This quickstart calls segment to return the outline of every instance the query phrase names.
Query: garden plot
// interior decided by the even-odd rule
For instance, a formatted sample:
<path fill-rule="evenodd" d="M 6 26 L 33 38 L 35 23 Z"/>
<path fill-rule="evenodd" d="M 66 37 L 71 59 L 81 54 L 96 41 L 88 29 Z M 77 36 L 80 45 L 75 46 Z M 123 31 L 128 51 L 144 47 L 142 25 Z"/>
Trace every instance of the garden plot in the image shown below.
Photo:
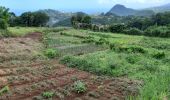
<path fill-rule="evenodd" d="M 81 44 L 83 45 L 79 45 L 65 46 L 60 47 L 56 48 L 59 49 L 61 53 L 61 55 L 81 55 L 89 53 L 92 53 L 98 51 L 106 50 L 107 48 L 103 46 L 99 46 L 94 44 Z"/>
<path fill-rule="evenodd" d="M 117 98 L 123 100 L 129 95 L 138 95 L 138 85 L 142 83 L 124 78 L 123 79 L 117 78 L 105 77 L 101 77 L 76 69 L 67 67 L 58 63 L 58 60 L 52 59 L 51 60 L 47 59 L 42 56 L 42 52 L 43 44 L 39 41 L 39 37 L 34 39 L 30 34 L 25 37 L 19 38 L 12 38 L 4 39 L 0 40 L 1 45 L 0 46 L 0 54 L 1 54 L 0 58 L 2 59 L 0 63 L 0 100 L 41 100 L 45 99 L 62 100 L 74 100 L 78 99 L 83 100 L 95 99 L 100 100 L 109 99 L 111 100 Z M 84 84 L 85 89 L 83 91 L 78 82 L 83 82 L 80 84 Z M 86 47 L 81 47 L 81 44 L 79 48 L 87 50 L 88 45 L 82 45 Z M 59 49 L 68 49 L 68 47 L 64 48 L 62 47 Z M 74 52 L 64 51 L 70 53 Z M 75 48 L 73 46 L 69 48 Z M 92 50 L 93 52 L 93 47 Z M 80 50 L 76 51 L 77 52 Z"/>

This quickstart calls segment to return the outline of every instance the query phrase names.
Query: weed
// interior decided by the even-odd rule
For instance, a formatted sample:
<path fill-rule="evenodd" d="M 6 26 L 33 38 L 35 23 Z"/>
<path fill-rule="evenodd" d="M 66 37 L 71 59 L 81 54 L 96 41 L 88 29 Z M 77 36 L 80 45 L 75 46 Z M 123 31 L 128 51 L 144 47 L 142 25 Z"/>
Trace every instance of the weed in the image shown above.
<path fill-rule="evenodd" d="M 45 98 L 51 98 L 56 94 L 53 92 L 45 92 L 41 94 L 43 95 L 42 96 Z"/>
<path fill-rule="evenodd" d="M 3 87 L 0 91 L 0 96 L 1 96 L 5 93 L 9 92 L 9 88 L 10 87 L 7 86 Z"/>
<path fill-rule="evenodd" d="M 80 81 L 75 81 L 77 82 L 74 82 L 73 86 L 73 90 L 78 93 L 82 93 L 86 92 L 87 89 L 86 84 Z"/>
<path fill-rule="evenodd" d="M 49 58 L 54 58 L 59 56 L 59 51 L 56 49 L 46 49 L 44 53 L 46 57 L 47 56 Z"/>

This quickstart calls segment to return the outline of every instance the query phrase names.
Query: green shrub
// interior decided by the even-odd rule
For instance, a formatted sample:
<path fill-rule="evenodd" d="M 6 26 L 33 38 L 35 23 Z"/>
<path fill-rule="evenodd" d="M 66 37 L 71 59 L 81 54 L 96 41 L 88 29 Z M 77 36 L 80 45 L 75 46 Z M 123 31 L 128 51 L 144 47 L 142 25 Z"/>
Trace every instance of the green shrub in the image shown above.
<path fill-rule="evenodd" d="M 45 55 L 46 56 L 49 58 L 54 58 L 59 56 L 59 51 L 56 49 L 47 49 L 47 51 L 46 49 L 44 53 Z"/>
<path fill-rule="evenodd" d="M 145 31 L 145 35 L 150 36 L 163 37 L 170 37 L 170 28 L 169 28 L 166 26 L 154 26 L 147 28 Z"/>
<path fill-rule="evenodd" d="M 8 37 L 13 36 L 13 34 L 7 30 L 0 30 L 0 37 Z"/>
<path fill-rule="evenodd" d="M 133 64 L 134 64 L 139 61 L 139 57 L 136 55 L 128 55 L 130 56 L 126 57 L 127 62 Z"/>
<path fill-rule="evenodd" d="M 119 33 L 124 32 L 122 31 L 126 29 L 126 25 L 124 24 L 113 24 L 115 25 L 111 25 L 109 28 L 110 31 L 114 33 Z"/>
<path fill-rule="evenodd" d="M 107 39 L 101 38 L 99 40 L 95 42 L 96 45 L 100 45 L 107 44 L 109 43 L 105 40 Z"/>
<path fill-rule="evenodd" d="M 110 49 L 113 50 L 114 50 L 118 52 L 122 52 L 135 53 L 146 53 L 146 51 L 143 47 L 137 46 L 129 46 L 117 44 L 112 43 L 111 45 L 110 43 Z"/>
<path fill-rule="evenodd" d="M 88 36 L 90 37 L 86 37 L 82 42 L 83 43 L 94 43 L 95 41 L 94 37 Z"/>
<path fill-rule="evenodd" d="M 123 33 L 131 35 L 143 35 L 144 32 L 136 28 L 129 28 L 131 29 L 127 29 L 123 31 Z"/>
<path fill-rule="evenodd" d="M 0 18 L 0 29 L 2 29 L 6 30 L 8 25 L 4 19 Z"/>
<path fill-rule="evenodd" d="M 129 52 L 138 53 L 146 53 L 146 51 L 143 47 L 137 46 L 129 46 L 131 47 L 127 47 L 127 49 Z"/>
<path fill-rule="evenodd" d="M 43 97 L 49 99 L 47 98 L 51 98 L 56 94 L 54 92 L 46 92 L 42 93 L 42 95 Z"/>
<path fill-rule="evenodd" d="M 115 50 L 120 47 L 123 46 L 119 43 L 110 43 L 109 46 L 111 50 Z"/>
<path fill-rule="evenodd" d="M 78 93 L 82 93 L 86 92 L 87 89 L 86 84 L 80 81 L 75 81 L 77 82 L 74 82 L 73 86 L 73 90 Z"/>
<path fill-rule="evenodd" d="M 159 59 L 165 58 L 165 53 L 160 51 L 158 52 L 154 52 L 152 55 L 154 58 Z"/>
<path fill-rule="evenodd" d="M 10 87 L 7 86 L 3 87 L 0 91 L 0 96 L 1 96 L 5 93 L 9 92 L 9 88 Z"/>
<path fill-rule="evenodd" d="M 77 59 L 76 57 L 72 56 L 64 56 L 61 60 L 60 58 L 60 63 L 65 64 L 69 67 L 76 68 L 78 68 L 85 71 L 89 71 L 90 69 L 90 67 L 91 69 L 93 65 L 89 63 L 85 60 L 81 59 Z"/>

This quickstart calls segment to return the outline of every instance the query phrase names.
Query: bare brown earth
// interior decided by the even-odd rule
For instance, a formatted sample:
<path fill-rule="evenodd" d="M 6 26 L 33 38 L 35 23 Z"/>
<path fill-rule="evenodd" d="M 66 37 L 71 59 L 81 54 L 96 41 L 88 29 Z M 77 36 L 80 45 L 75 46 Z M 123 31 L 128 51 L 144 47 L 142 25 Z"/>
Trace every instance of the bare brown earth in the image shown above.
<path fill-rule="evenodd" d="M 13 38 L 6 38 L 0 40 L 0 89 L 5 86 L 9 86 L 10 90 L 9 92 L 4 94 L 0 96 L 0 100 L 33 100 L 31 99 L 38 100 L 46 100 L 40 95 L 44 92 L 49 91 L 53 91 L 56 95 L 51 99 L 56 100 L 124 100 L 127 95 L 137 95 L 138 91 L 137 87 L 139 83 L 138 81 L 130 80 L 126 78 L 118 78 L 104 77 L 93 75 L 87 72 L 81 71 L 77 69 L 69 68 L 63 65 L 59 64 L 57 60 L 49 60 L 42 58 L 40 53 L 43 46 L 39 40 L 41 40 L 41 33 L 32 33 L 23 37 Z M 80 80 L 86 83 L 87 87 L 87 91 L 81 94 L 77 94 L 72 88 L 72 84 L 77 80 Z"/>

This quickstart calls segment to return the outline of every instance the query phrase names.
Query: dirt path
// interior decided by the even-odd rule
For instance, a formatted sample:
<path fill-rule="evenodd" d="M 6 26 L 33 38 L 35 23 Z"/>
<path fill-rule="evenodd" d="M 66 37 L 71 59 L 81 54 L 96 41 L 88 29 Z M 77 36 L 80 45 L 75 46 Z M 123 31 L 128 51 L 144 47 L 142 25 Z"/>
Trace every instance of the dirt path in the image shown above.
<path fill-rule="evenodd" d="M 124 100 L 126 96 L 130 94 L 132 95 L 136 95 L 138 91 L 137 87 L 140 82 L 130 80 L 128 79 L 104 77 L 93 75 L 87 72 L 81 71 L 77 69 L 69 68 L 63 65 L 59 64 L 57 60 L 49 60 L 41 58 L 39 55 L 43 46 L 40 41 L 42 38 L 40 33 L 32 33 L 23 37 L 17 38 L 11 38 L 1 39 L 0 42 L 0 56 L 0 88 L 3 88 L 5 86 L 9 86 L 10 89 L 8 93 L 3 94 L 0 98 L 0 100 L 30 100 L 34 99 L 37 100 L 41 100 L 44 98 L 40 95 L 44 92 L 49 91 L 54 91 L 55 95 L 52 100 Z M 76 80 L 80 80 L 84 82 L 87 86 L 87 90 L 85 93 L 79 94 L 73 91 L 72 85 Z"/>

